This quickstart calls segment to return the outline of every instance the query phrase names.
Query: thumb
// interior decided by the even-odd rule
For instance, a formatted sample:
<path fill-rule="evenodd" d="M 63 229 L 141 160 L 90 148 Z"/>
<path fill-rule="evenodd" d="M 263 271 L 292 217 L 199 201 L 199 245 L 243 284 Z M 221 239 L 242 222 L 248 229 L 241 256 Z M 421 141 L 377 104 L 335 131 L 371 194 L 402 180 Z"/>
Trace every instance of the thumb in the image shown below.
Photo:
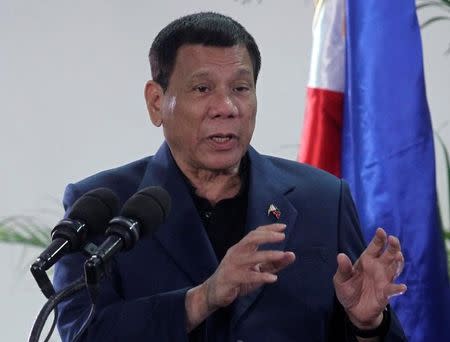
<path fill-rule="evenodd" d="M 353 267 L 351 261 L 347 255 L 343 253 L 339 253 L 337 257 L 338 268 L 334 277 L 334 282 L 338 284 L 344 283 L 352 277 L 354 273 Z"/>

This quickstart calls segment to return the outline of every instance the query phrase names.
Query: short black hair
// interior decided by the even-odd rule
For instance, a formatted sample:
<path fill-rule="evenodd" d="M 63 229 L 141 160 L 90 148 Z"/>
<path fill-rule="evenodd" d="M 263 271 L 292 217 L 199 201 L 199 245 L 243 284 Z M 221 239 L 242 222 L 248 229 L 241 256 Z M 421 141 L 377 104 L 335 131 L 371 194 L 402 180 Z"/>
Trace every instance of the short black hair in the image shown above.
<path fill-rule="evenodd" d="M 178 49 L 182 46 L 188 44 L 200 44 L 205 46 L 224 47 L 229 47 L 237 45 L 244 45 L 247 49 L 253 64 L 254 80 L 256 85 L 257 78 L 261 65 L 261 56 L 257 45 L 254 39 L 241 24 L 229 17 L 218 13 L 210 12 L 202 12 L 181 17 L 172 22 L 160 31 L 154 40 L 150 49 L 149 58 L 152 76 L 153 80 L 160 84 L 164 91 L 168 89 L 169 80 L 174 67 Z"/>

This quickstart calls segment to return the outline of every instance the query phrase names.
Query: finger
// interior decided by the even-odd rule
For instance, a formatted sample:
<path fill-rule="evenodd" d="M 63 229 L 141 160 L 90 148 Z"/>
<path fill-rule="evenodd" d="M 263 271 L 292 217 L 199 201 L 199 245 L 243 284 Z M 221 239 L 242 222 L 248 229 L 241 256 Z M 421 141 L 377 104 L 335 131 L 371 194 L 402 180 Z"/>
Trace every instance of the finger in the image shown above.
<path fill-rule="evenodd" d="M 279 223 L 276 223 L 272 224 L 260 226 L 256 229 L 254 230 L 257 231 L 274 231 L 281 232 L 285 230 L 286 226 L 286 224 Z"/>
<path fill-rule="evenodd" d="M 246 258 L 242 258 L 241 265 L 253 265 L 266 263 L 270 263 L 278 261 L 284 258 L 285 251 L 271 250 L 267 250 L 269 251 L 258 251 L 251 254 L 247 257 Z"/>
<path fill-rule="evenodd" d="M 283 258 L 279 260 L 274 261 L 267 263 L 261 264 L 260 267 L 260 271 L 263 272 L 277 273 L 288 266 L 294 262 L 296 258 L 294 253 L 292 252 L 284 252 Z"/>
<path fill-rule="evenodd" d="M 384 288 L 383 292 L 384 296 L 388 299 L 393 297 L 396 296 L 402 295 L 406 292 L 407 288 L 408 287 L 404 284 L 389 284 Z"/>
<path fill-rule="evenodd" d="M 401 250 L 401 245 L 400 241 L 396 236 L 390 235 L 388 238 L 388 246 L 387 250 L 390 252 L 395 254 L 397 252 Z"/>
<path fill-rule="evenodd" d="M 237 249 L 241 251 L 252 251 L 256 250 L 259 246 L 263 244 L 280 242 L 285 239 L 285 234 L 280 231 L 275 231 L 268 229 L 262 230 L 255 230 L 246 235 L 241 241 L 236 244 Z"/>
<path fill-rule="evenodd" d="M 403 271 L 404 265 L 404 258 L 402 253 L 401 252 L 397 252 L 393 259 L 394 260 L 391 260 L 387 268 L 389 273 L 388 274 L 388 278 L 392 281 L 396 279 L 401 273 Z"/>
<path fill-rule="evenodd" d="M 353 267 L 351 261 L 347 255 L 343 253 L 339 253 L 337 257 L 338 268 L 334 277 L 334 281 L 339 284 L 343 283 L 351 278 L 354 273 Z"/>
<path fill-rule="evenodd" d="M 385 231 L 381 228 L 378 228 L 376 231 L 374 236 L 364 252 L 365 253 L 373 257 L 377 257 L 381 255 L 384 250 L 386 243 L 387 239 L 387 235 Z"/>
<path fill-rule="evenodd" d="M 277 281 L 278 277 L 276 274 L 274 274 L 267 272 L 262 272 L 250 271 L 245 274 L 241 280 L 241 284 L 256 284 L 273 283 Z"/>
<path fill-rule="evenodd" d="M 400 242 L 398 238 L 394 236 L 389 236 L 387 240 L 387 247 L 381 256 L 381 260 L 386 263 L 388 263 L 395 259 L 397 254 L 401 251 L 401 247 Z"/>
<path fill-rule="evenodd" d="M 400 252 L 398 252 L 398 256 L 399 255 L 396 259 L 397 267 L 395 271 L 395 274 L 394 279 L 396 279 L 402 272 L 404 268 L 404 258 L 402 253 Z"/>

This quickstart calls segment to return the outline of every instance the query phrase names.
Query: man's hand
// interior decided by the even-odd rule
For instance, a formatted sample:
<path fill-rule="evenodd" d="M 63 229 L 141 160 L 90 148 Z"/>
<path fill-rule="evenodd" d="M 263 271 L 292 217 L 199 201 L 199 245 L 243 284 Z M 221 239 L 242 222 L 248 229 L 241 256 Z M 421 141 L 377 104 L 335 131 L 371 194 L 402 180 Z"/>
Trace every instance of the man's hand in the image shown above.
<path fill-rule="evenodd" d="M 283 269 L 295 260 L 295 253 L 274 250 L 262 251 L 257 249 L 260 245 L 281 242 L 285 237 L 284 230 L 285 224 L 273 224 L 262 226 L 252 231 L 236 244 L 229 249 L 213 275 L 202 284 L 188 291 L 186 298 L 187 326 L 189 332 L 216 310 L 229 305 L 239 296 L 245 295 L 266 283 L 274 283 L 277 279 L 276 273 Z"/>
<path fill-rule="evenodd" d="M 373 239 L 357 261 L 353 266 L 347 255 L 341 253 L 337 256 L 338 268 L 333 280 L 337 297 L 339 301 L 343 306 L 349 318 L 355 326 L 361 329 L 372 329 L 377 327 L 381 323 L 382 317 L 382 313 L 387 304 L 390 297 L 397 295 L 403 294 L 407 289 L 405 284 L 398 284 L 392 283 L 401 272 L 404 264 L 404 259 L 402 254 L 399 240 L 393 236 L 387 237 L 386 233 L 383 229 L 378 228 Z"/>

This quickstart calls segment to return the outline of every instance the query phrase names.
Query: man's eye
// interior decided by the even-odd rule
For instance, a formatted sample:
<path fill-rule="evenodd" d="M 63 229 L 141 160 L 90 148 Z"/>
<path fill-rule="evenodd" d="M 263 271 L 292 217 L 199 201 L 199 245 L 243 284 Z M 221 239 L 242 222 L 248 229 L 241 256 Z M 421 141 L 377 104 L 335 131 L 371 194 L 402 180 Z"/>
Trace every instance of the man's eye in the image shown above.
<path fill-rule="evenodd" d="M 244 92 L 249 91 L 249 87 L 247 86 L 240 86 L 236 87 L 233 89 L 237 92 Z"/>
<path fill-rule="evenodd" d="M 202 86 L 202 85 L 200 86 L 196 86 L 194 89 L 199 92 L 202 93 L 204 93 L 210 90 L 209 89 L 207 86 Z"/>

